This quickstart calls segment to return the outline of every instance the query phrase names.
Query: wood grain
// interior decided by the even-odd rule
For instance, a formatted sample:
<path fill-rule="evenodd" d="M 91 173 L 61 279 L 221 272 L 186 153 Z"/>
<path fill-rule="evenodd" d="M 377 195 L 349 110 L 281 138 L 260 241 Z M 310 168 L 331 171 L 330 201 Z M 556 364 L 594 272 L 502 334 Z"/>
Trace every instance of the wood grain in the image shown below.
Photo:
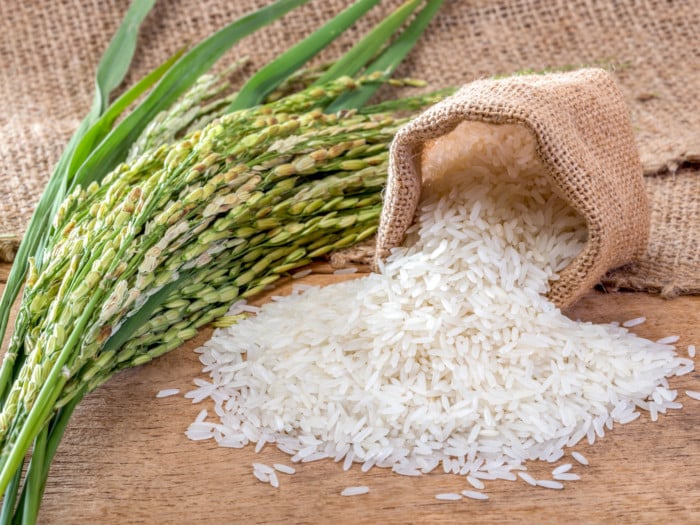
<path fill-rule="evenodd" d="M 462 477 L 438 473 L 418 478 L 403 477 L 379 468 L 363 474 L 357 466 L 344 473 L 340 465 L 328 460 L 298 466 L 295 476 L 280 475 L 281 487 L 275 490 L 252 477 L 252 461 L 291 463 L 288 456 L 269 446 L 256 456 L 251 446 L 241 450 L 220 448 L 211 442 L 190 442 L 183 433 L 207 402 L 195 406 L 181 396 L 192 387 L 192 378 L 202 376 L 194 348 L 202 344 L 212 332 L 206 329 L 200 336 L 175 351 L 144 367 L 123 372 L 89 396 L 76 411 L 53 465 L 39 521 L 48 524 L 185 523 L 413 523 L 420 524 L 467 523 L 499 524 L 522 523 L 700 523 L 700 433 L 700 403 L 684 395 L 686 389 L 700 390 L 700 373 L 670 380 L 684 406 L 652 423 L 646 415 L 631 424 L 617 427 L 593 446 L 576 446 L 591 461 L 588 467 L 574 466 L 582 481 L 567 483 L 563 491 L 530 487 L 523 482 L 487 481 L 488 501 L 441 502 L 434 499 L 435 493 L 469 488 Z M 653 339 L 678 333 L 681 352 L 691 343 L 700 343 L 700 296 L 666 300 L 644 294 L 590 292 L 569 313 L 570 317 L 599 322 L 622 321 L 644 314 L 649 320 L 635 329 L 638 334 Z M 346 498 L 339 495 L 343 487 L 368 484 L 371 491 L 368 495 Z M 340 279 L 331 275 L 312 275 L 303 281 L 314 284 L 324 284 Z M 527 467 L 536 476 L 547 476 L 553 466 L 533 463 Z M 156 400 L 155 393 L 166 388 L 181 388 L 181 395 Z M 274 293 L 288 292 L 289 283 Z"/>

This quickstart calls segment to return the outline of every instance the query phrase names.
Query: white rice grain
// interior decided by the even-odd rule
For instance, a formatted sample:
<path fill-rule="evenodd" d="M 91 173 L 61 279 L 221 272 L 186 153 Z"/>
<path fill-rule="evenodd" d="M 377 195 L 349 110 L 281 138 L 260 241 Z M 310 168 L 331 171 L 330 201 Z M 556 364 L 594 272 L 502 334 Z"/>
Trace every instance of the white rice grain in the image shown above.
<path fill-rule="evenodd" d="M 257 470 L 253 470 L 253 474 L 257 480 L 258 479 L 261 482 L 265 483 L 269 483 L 270 479 L 268 474 L 263 473 Z"/>
<path fill-rule="evenodd" d="M 346 268 L 338 269 L 333 272 L 334 275 L 347 275 L 356 273 L 359 269 L 355 267 L 348 267 Z"/>
<path fill-rule="evenodd" d="M 692 344 L 688 346 L 687 351 L 690 358 L 694 358 L 696 355 L 696 349 L 695 345 Z"/>
<path fill-rule="evenodd" d="M 537 485 L 545 488 L 552 489 L 560 490 L 564 488 L 563 484 L 557 481 L 549 480 L 537 480 Z"/>
<path fill-rule="evenodd" d="M 255 471 L 257 471 L 268 475 L 274 472 L 273 468 L 265 464 L 259 463 L 255 463 L 255 461 L 252 465 Z"/>
<path fill-rule="evenodd" d="M 570 463 L 566 463 L 559 466 L 552 470 L 552 475 L 554 476 L 568 472 L 572 467 L 573 465 Z"/>
<path fill-rule="evenodd" d="M 460 494 L 468 498 L 478 500 L 487 500 L 490 498 L 487 494 L 475 491 L 467 490 L 463 490 Z"/>
<path fill-rule="evenodd" d="M 313 273 L 313 269 L 305 269 L 296 272 L 292 274 L 292 278 L 295 279 L 300 279 L 309 275 Z"/>
<path fill-rule="evenodd" d="M 636 317 L 638 318 L 631 319 L 622 323 L 622 327 L 629 328 L 634 327 L 642 324 L 646 321 L 646 317 Z"/>
<path fill-rule="evenodd" d="M 662 338 L 656 341 L 657 344 L 666 345 L 671 345 L 679 341 L 680 340 L 680 336 L 673 335 L 675 336 L 670 336 Z"/>
<path fill-rule="evenodd" d="M 691 398 L 696 400 L 700 400 L 700 392 L 698 391 L 686 390 L 685 392 L 687 396 Z"/>
<path fill-rule="evenodd" d="M 577 461 L 577 462 L 585 466 L 589 465 L 589 462 L 585 456 L 579 452 L 575 451 L 570 455 Z"/>
<path fill-rule="evenodd" d="M 479 479 L 472 476 L 467 476 L 466 478 L 467 482 L 473 486 L 474 488 L 481 489 L 479 490 L 484 489 L 484 483 Z"/>
<path fill-rule="evenodd" d="M 274 464 L 273 465 L 274 469 L 282 473 L 291 475 L 296 473 L 296 469 L 290 466 L 282 464 L 276 463 Z"/>
<path fill-rule="evenodd" d="M 520 472 L 519 471 L 518 476 L 527 483 L 532 486 L 536 486 L 537 484 L 537 480 L 529 474 L 525 472 Z"/>
<path fill-rule="evenodd" d="M 440 493 L 435 495 L 435 499 L 445 501 L 454 501 L 462 499 L 462 495 L 457 493 Z"/>
<path fill-rule="evenodd" d="M 163 398 L 176 395 L 180 392 L 180 389 L 174 388 L 170 388 L 172 389 L 168 389 L 160 390 L 156 395 L 157 398 Z"/>
<path fill-rule="evenodd" d="M 342 496 L 352 496 L 361 495 L 369 493 L 369 487 L 365 486 L 352 486 L 344 489 L 340 494 Z"/>
<path fill-rule="evenodd" d="M 580 476 L 574 473 L 570 473 L 566 472 L 568 473 L 562 473 L 554 475 L 553 474 L 553 479 L 560 481 L 577 481 L 581 479 Z"/>

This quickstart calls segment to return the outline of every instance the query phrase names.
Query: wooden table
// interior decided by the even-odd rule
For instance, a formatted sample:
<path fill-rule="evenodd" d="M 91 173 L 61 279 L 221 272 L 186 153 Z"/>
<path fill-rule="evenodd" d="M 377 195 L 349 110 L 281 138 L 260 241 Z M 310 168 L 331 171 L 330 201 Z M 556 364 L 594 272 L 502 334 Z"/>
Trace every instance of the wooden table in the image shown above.
<path fill-rule="evenodd" d="M 269 445 L 257 456 L 251 447 L 241 450 L 220 448 L 213 442 L 191 442 L 183 434 L 206 402 L 195 406 L 181 395 L 193 388 L 192 379 L 203 374 L 194 349 L 208 339 L 212 330 L 204 330 L 198 338 L 151 364 L 122 373 L 89 396 L 76 411 L 52 467 L 39 523 L 151 523 L 155 524 L 196 523 L 218 524 L 241 523 L 605 523 L 700 523 L 700 403 L 685 396 L 685 389 L 700 390 L 700 372 L 671 380 L 685 406 L 653 423 L 646 414 L 631 424 L 616 427 L 592 447 L 582 443 L 576 448 L 589 458 L 590 466 L 573 468 L 583 480 L 568 483 L 562 491 L 531 487 L 522 482 L 487 481 L 488 501 L 435 501 L 435 493 L 467 489 L 464 477 L 439 473 L 417 478 L 400 476 L 379 468 L 364 475 L 356 464 L 348 473 L 330 459 L 298 466 L 295 476 L 282 476 L 279 490 L 257 481 L 252 474 L 252 461 L 289 463 L 289 457 Z M 678 346 L 682 354 L 690 343 L 700 344 L 700 296 L 667 300 L 644 294 L 590 292 L 570 312 L 571 317 L 598 322 L 623 321 L 643 314 L 649 320 L 635 329 L 638 334 L 653 339 L 675 334 L 682 336 Z M 340 497 L 341 489 L 353 485 L 369 485 L 371 492 L 361 497 Z M 313 275 L 303 280 L 311 284 L 326 284 L 341 277 L 329 275 Z M 547 464 L 532 464 L 527 466 L 534 475 L 547 476 L 553 467 Z M 156 393 L 165 388 L 180 388 L 182 394 L 157 400 Z M 274 292 L 289 291 L 289 284 Z M 0 267 L 0 279 L 8 270 Z"/>

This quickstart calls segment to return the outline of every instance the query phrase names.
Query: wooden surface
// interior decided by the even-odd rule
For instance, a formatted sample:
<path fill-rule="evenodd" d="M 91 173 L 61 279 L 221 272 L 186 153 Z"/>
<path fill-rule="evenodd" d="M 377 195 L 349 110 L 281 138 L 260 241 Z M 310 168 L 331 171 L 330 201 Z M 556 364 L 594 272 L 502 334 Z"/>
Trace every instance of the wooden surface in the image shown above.
<path fill-rule="evenodd" d="M 289 457 L 268 445 L 259 455 L 250 447 L 240 450 L 220 448 L 213 442 L 191 442 L 183 433 L 206 403 L 195 405 L 181 396 L 192 387 L 192 378 L 203 376 L 194 349 L 205 341 L 212 331 L 206 330 L 198 338 L 151 364 L 122 373 L 89 396 L 76 411 L 53 464 L 39 521 L 44 524 L 202 523 L 215 524 L 238 523 L 500 523 L 700 523 L 700 403 L 685 396 L 685 389 L 700 390 L 699 372 L 670 380 L 685 407 L 652 423 L 646 414 L 631 424 L 616 427 L 592 447 L 585 444 L 575 447 L 589 458 L 590 467 L 574 466 L 582 481 L 568 482 L 562 491 L 530 487 L 523 482 L 487 481 L 488 501 L 441 502 L 434 499 L 435 493 L 469 489 L 463 477 L 438 473 L 418 478 L 405 477 L 377 468 L 364 475 L 356 464 L 349 473 L 330 460 L 299 465 L 295 476 L 280 475 L 281 486 L 278 490 L 257 481 L 252 474 L 252 461 L 289 463 Z M 670 301 L 643 294 L 606 294 L 591 292 L 570 313 L 571 317 L 600 322 L 623 321 L 643 314 L 649 320 L 634 331 L 651 339 L 680 334 L 679 348 L 684 355 L 688 343 L 700 344 L 700 297 L 682 297 Z M 353 485 L 369 485 L 370 495 L 341 498 L 341 489 Z M 547 476 L 553 466 L 535 462 L 528 466 L 533 475 Z M 156 393 L 164 388 L 181 388 L 181 395 L 157 400 Z M 339 277 L 324 275 L 305 278 L 304 282 L 323 285 Z M 0 268 L 0 281 L 7 270 Z"/>

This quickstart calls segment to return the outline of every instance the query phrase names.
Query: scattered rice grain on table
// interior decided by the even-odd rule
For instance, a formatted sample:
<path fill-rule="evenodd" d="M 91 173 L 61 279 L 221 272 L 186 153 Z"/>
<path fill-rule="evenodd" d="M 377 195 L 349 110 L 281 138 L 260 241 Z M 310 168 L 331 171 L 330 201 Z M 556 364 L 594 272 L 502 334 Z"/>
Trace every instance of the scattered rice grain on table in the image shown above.
<path fill-rule="evenodd" d="M 525 472 L 519 472 L 518 475 L 521 479 L 530 485 L 535 486 L 537 485 L 537 481 L 534 477 L 529 474 Z"/>
<path fill-rule="evenodd" d="M 580 452 L 574 451 L 571 455 L 576 461 L 582 465 L 586 466 L 590 464 L 587 458 L 582 454 Z"/>
<path fill-rule="evenodd" d="M 568 472 L 572 467 L 573 465 L 570 463 L 566 463 L 559 466 L 552 470 L 552 475 L 554 476 Z"/>
<path fill-rule="evenodd" d="M 357 273 L 358 270 L 357 267 L 347 267 L 349 268 L 345 268 L 334 270 L 333 274 L 336 275 L 347 275 Z"/>
<path fill-rule="evenodd" d="M 467 476 L 466 478 L 467 482 L 475 488 L 479 489 L 480 490 L 484 489 L 484 483 L 480 480 L 471 476 Z"/>
<path fill-rule="evenodd" d="M 444 471 L 469 475 L 476 479 L 517 479 L 514 471 L 533 460 L 557 462 L 568 448 L 585 439 L 591 445 L 616 423 L 628 423 L 639 417 L 639 408 L 649 410 L 651 417 L 679 407 L 665 377 L 691 372 L 693 362 L 674 353 L 675 336 L 653 343 L 618 325 L 572 321 L 544 297 L 550 281 L 579 253 L 587 236 L 583 221 L 548 188 L 529 133 L 514 125 L 460 125 L 442 146 L 429 151 L 424 161 L 425 173 L 445 172 L 443 177 L 426 181 L 429 196 L 423 201 L 404 246 L 395 249 L 376 274 L 322 288 L 296 284 L 292 295 L 249 311 L 257 314 L 219 331 L 197 352 L 212 385 L 200 385 L 216 404 L 220 428 L 213 436 L 219 442 L 236 438 L 243 444 L 265 438 L 296 459 L 328 457 L 342 462 L 346 471 L 354 464 L 391 468 L 407 476 L 430 472 L 442 463 Z M 457 145 L 470 144 L 469 158 L 456 157 Z M 560 481 L 538 480 L 537 485 L 562 489 Z"/>
<path fill-rule="evenodd" d="M 313 269 L 305 269 L 296 272 L 292 274 L 292 278 L 295 279 L 300 279 L 309 275 L 313 273 Z"/>
<path fill-rule="evenodd" d="M 253 470 L 253 474 L 255 478 L 257 478 L 260 482 L 265 483 L 269 483 L 269 476 L 266 474 L 257 470 Z"/>
<path fill-rule="evenodd" d="M 562 473 L 553 475 L 553 479 L 559 481 L 578 481 L 581 479 L 579 475 L 574 473 L 566 472 L 567 473 Z"/>
<path fill-rule="evenodd" d="M 551 480 L 537 480 L 537 485 L 544 488 L 559 490 L 563 489 L 564 487 L 563 483 L 557 481 Z"/>
<path fill-rule="evenodd" d="M 270 474 L 274 471 L 273 468 L 265 464 L 259 463 L 254 462 L 252 465 L 255 470 L 261 472 L 265 474 Z"/>
<path fill-rule="evenodd" d="M 688 390 L 686 390 L 686 395 L 691 398 L 696 400 L 700 400 L 700 392 L 696 391 Z"/>
<path fill-rule="evenodd" d="M 462 495 L 457 493 L 439 493 L 441 494 L 436 494 L 435 499 L 445 501 L 456 501 L 462 499 Z"/>
<path fill-rule="evenodd" d="M 180 392 L 180 389 L 174 388 L 170 388 L 172 389 L 164 389 L 158 392 L 156 395 L 157 398 L 161 398 L 168 397 L 176 395 Z"/>
<path fill-rule="evenodd" d="M 275 470 L 282 473 L 290 475 L 295 474 L 296 470 L 293 467 L 282 464 L 276 463 L 273 466 Z"/>
<path fill-rule="evenodd" d="M 639 325 L 645 322 L 646 321 L 646 317 L 636 317 L 638 318 L 631 319 L 622 323 L 622 326 L 628 328 L 634 327 Z"/>
<path fill-rule="evenodd" d="M 460 494 L 468 498 L 478 500 L 486 500 L 490 498 L 487 494 L 475 491 L 467 490 L 463 490 Z"/>
<path fill-rule="evenodd" d="M 363 495 L 369 493 L 369 487 L 365 486 L 354 486 L 352 487 L 347 487 L 341 492 L 341 496 L 350 496 Z"/>

